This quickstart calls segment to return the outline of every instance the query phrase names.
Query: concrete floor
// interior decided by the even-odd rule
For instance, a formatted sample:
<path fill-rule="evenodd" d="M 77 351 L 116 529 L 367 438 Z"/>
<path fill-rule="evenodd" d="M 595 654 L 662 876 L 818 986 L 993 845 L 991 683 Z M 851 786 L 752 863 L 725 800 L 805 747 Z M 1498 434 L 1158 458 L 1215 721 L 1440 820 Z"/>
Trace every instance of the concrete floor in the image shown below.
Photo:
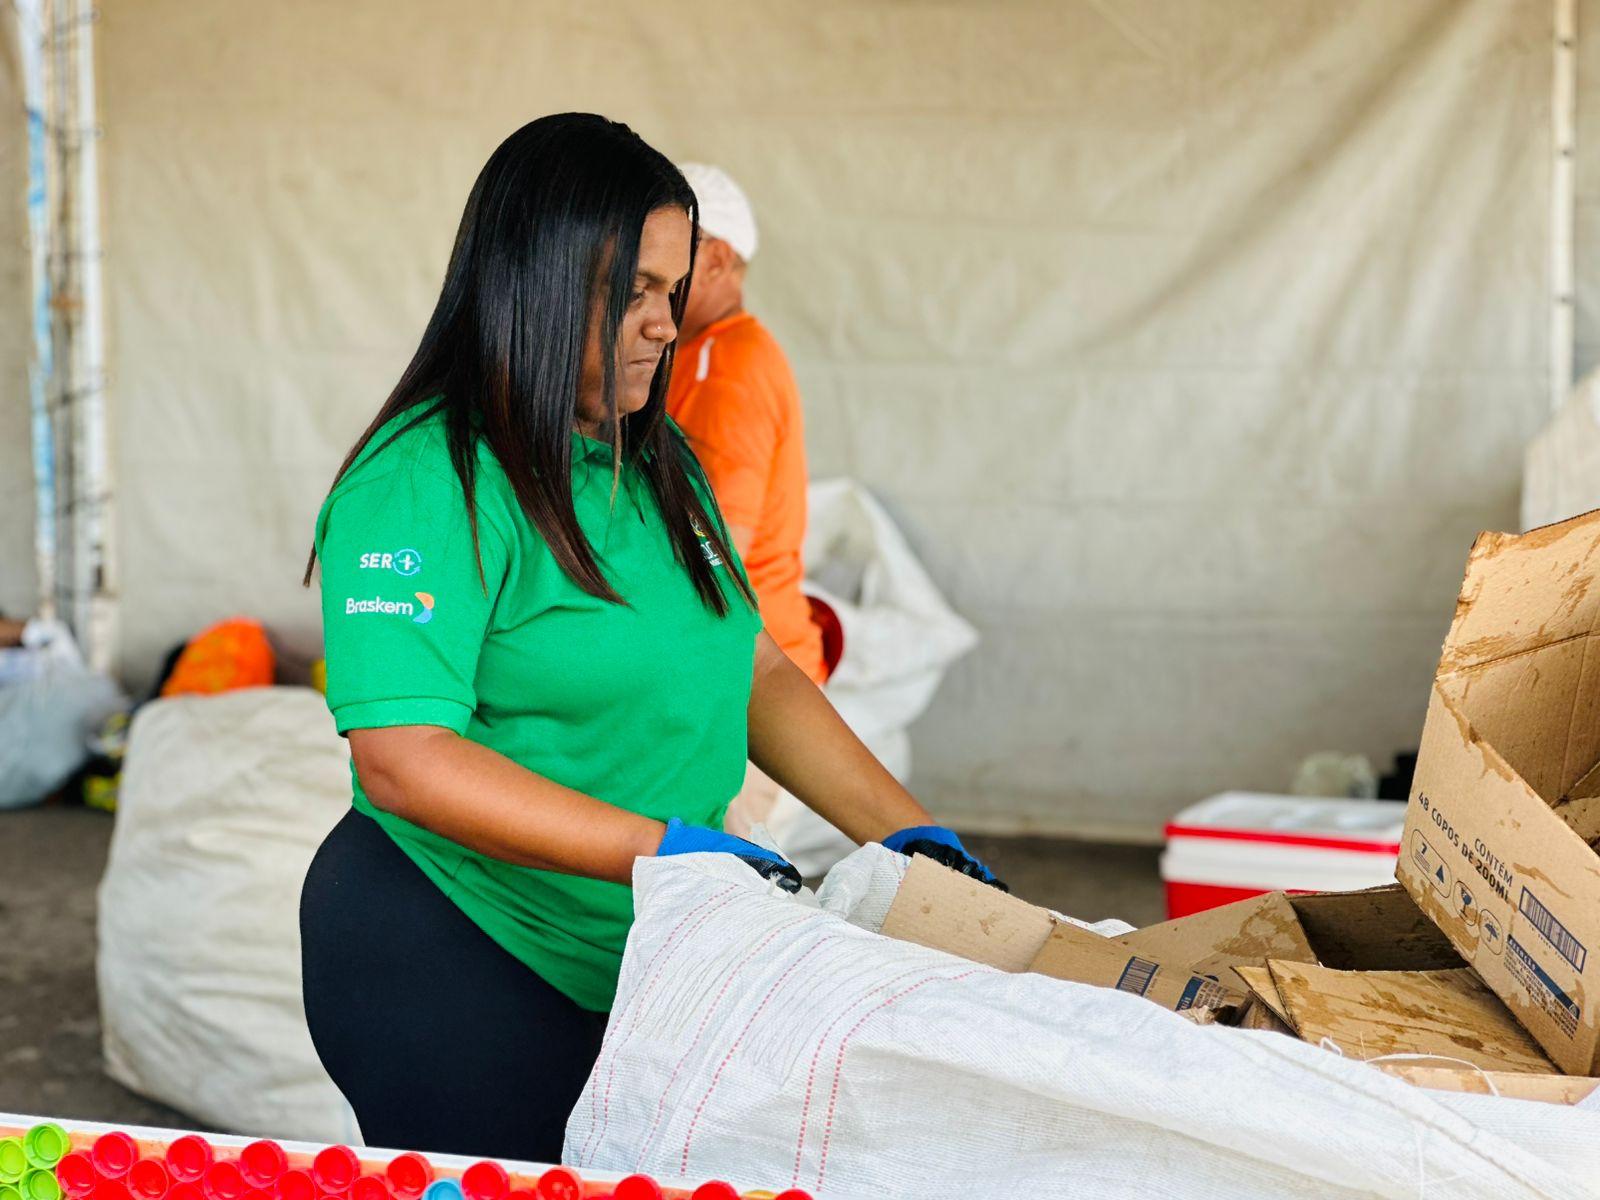
<path fill-rule="evenodd" d="M 123 1124 L 194 1127 L 194 1122 L 167 1107 L 131 1093 L 105 1076 L 101 1068 L 99 1015 L 94 966 L 96 891 L 104 866 L 113 823 L 108 815 L 79 808 L 47 808 L 0 814 L 0 1110 Z M 966 842 L 1023 898 L 1090 921 L 1116 915 L 1139 926 L 1161 920 L 1164 914 L 1154 848 L 1092 845 L 1071 842 L 969 837 Z"/>

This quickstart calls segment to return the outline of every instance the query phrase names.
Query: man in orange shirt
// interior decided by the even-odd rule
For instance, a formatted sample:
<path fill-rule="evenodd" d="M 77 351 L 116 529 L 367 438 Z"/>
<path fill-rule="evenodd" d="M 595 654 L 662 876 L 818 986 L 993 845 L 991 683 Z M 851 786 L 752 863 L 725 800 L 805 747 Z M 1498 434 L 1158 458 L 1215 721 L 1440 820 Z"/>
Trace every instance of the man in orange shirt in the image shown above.
<path fill-rule="evenodd" d="M 700 237 L 692 285 L 681 326 L 667 404 L 669 414 L 682 426 L 708 477 L 756 595 L 767 631 L 798 666 L 820 685 L 826 677 L 821 634 L 800 587 L 803 576 L 801 549 L 805 530 L 807 473 L 800 398 L 790 366 L 776 340 L 743 305 L 745 271 L 759 243 L 754 216 L 745 194 L 726 173 L 713 166 L 689 163 L 679 166 L 696 194 L 700 210 Z"/>

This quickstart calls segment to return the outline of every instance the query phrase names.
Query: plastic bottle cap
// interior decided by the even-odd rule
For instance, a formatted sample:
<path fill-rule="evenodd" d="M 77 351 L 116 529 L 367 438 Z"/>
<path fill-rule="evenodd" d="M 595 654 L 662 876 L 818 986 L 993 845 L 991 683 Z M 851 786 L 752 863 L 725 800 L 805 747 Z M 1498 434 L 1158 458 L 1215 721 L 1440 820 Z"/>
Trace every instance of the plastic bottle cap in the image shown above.
<path fill-rule="evenodd" d="M 650 1177 L 642 1174 L 635 1174 L 625 1178 L 616 1185 L 613 1191 L 614 1200 L 662 1200 L 662 1191 L 658 1184 Z"/>
<path fill-rule="evenodd" d="M 473 1164 L 464 1171 L 460 1180 L 461 1189 L 468 1200 L 504 1200 L 510 1190 L 509 1176 L 504 1168 L 498 1163 L 490 1161 L 481 1161 Z"/>
<path fill-rule="evenodd" d="M 325 1148 L 315 1156 L 311 1169 L 312 1178 L 320 1192 L 336 1195 L 344 1195 L 361 1173 L 361 1165 L 356 1153 L 347 1146 L 336 1145 Z"/>
<path fill-rule="evenodd" d="M 583 1196 L 583 1183 L 576 1173 L 565 1167 L 554 1167 L 543 1174 L 538 1181 L 537 1194 L 541 1200 L 580 1200 Z"/>
<path fill-rule="evenodd" d="M 36 1168 L 48 1170 L 54 1167 L 71 1148 L 71 1138 L 62 1127 L 53 1123 L 41 1123 L 30 1128 L 24 1136 L 24 1150 L 28 1163 Z"/>
<path fill-rule="evenodd" d="M 514 1188 L 507 1195 L 507 1200 L 540 1200 L 537 1194 L 533 1189 L 519 1188 Z"/>
<path fill-rule="evenodd" d="M 240 1152 L 238 1164 L 242 1176 L 250 1187 L 257 1190 L 271 1189 L 288 1168 L 287 1154 L 277 1142 L 268 1140 L 260 1140 L 249 1144 Z"/>
<path fill-rule="evenodd" d="M 424 1194 L 425 1200 L 463 1200 L 464 1194 L 458 1181 L 450 1178 L 437 1179 L 430 1184 Z"/>
<path fill-rule="evenodd" d="M 24 1200 L 23 1193 L 14 1185 L 10 1183 L 0 1184 L 0 1200 Z"/>
<path fill-rule="evenodd" d="M 706 1182 L 695 1189 L 690 1200 L 739 1200 L 739 1195 L 736 1189 L 729 1183 L 718 1180 Z"/>
<path fill-rule="evenodd" d="M 162 1200 L 169 1193 L 171 1186 L 170 1174 L 163 1161 L 155 1158 L 143 1158 L 134 1164 L 127 1175 L 127 1185 L 131 1193 L 140 1200 Z"/>
<path fill-rule="evenodd" d="M 204 1200 L 204 1194 L 202 1189 L 195 1183 L 175 1182 L 168 1194 L 167 1200 Z"/>
<path fill-rule="evenodd" d="M 425 1157 L 415 1153 L 404 1153 L 397 1156 L 388 1163 L 386 1173 L 389 1183 L 395 1194 L 405 1200 L 420 1196 L 434 1177 L 432 1166 Z"/>
<path fill-rule="evenodd" d="M 27 1160 L 22 1138 L 12 1136 L 0 1140 L 0 1184 L 15 1184 L 27 1168 Z"/>
<path fill-rule="evenodd" d="M 92 1194 L 93 1200 L 131 1200 L 131 1194 L 124 1183 L 118 1180 L 108 1180 L 101 1177 Z"/>
<path fill-rule="evenodd" d="M 811 1196 L 803 1190 L 799 1189 L 788 1189 L 783 1192 L 779 1193 L 775 1200 L 812 1200 Z"/>
<path fill-rule="evenodd" d="M 168 1146 L 165 1157 L 172 1178 L 181 1183 L 197 1183 L 202 1179 L 213 1160 L 213 1150 L 206 1140 L 196 1135 L 187 1135 L 171 1142 Z"/>
<path fill-rule="evenodd" d="M 224 1160 L 213 1162 L 206 1170 L 201 1184 L 206 1200 L 241 1200 L 249 1189 L 238 1167 L 234 1162 Z"/>
<path fill-rule="evenodd" d="M 85 1152 L 73 1151 L 63 1156 L 55 1167 L 56 1175 L 65 1192 L 71 1197 L 85 1197 L 93 1192 L 98 1177 L 91 1158 Z"/>
<path fill-rule="evenodd" d="M 390 1200 L 389 1187 L 385 1176 L 377 1174 L 364 1174 L 355 1180 L 350 1189 L 351 1200 Z"/>
<path fill-rule="evenodd" d="M 316 1187 L 310 1172 L 300 1169 L 289 1169 L 276 1182 L 276 1194 L 279 1200 L 316 1200 Z"/>
<path fill-rule="evenodd" d="M 19 1187 L 28 1200 L 62 1200 L 62 1189 L 53 1171 L 34 1168 L 25 1173 Z"/>
<path fill-rule="evenodd" d="M 92 1145 L 90 1155 L 99 1174 L 106 1179 L 119 1179 L 126 1175 L 139 1156 L 137 1146 L 129 1135 L 119 1130 L 100 1136 Z"/>

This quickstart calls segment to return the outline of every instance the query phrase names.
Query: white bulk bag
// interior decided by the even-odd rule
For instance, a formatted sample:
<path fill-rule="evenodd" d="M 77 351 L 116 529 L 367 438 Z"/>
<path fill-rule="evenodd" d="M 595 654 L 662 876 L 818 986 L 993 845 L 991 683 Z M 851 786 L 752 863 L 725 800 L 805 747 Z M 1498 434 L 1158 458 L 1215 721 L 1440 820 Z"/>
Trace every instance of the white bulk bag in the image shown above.
<path fill-rule="evenodd" d="M 264 688 L 157 701 L 140 710 L 131 727 L 108 866 L 99 891 L 99 982 L 106 1068 L 114 1079 L 220 1130 L 331 1142 L 350 1141 L 359 1137 L 351 1110 L 320 1064 L 307 1031 L 301 996 L 298 905 L 303 878 L 317 846 L 350 805 L 349 758 L 321 695 L 304 688 Z"/>
<path fill-rule="evenodd" d="M 1563 1200 L 1600 1195 L 1600 1113 L 1546 1104 L 1423 1091 L 1358 1062 L 1280 1034 L 1198 1026 L 1135 995 L 1027 974 L 1008 974 L 919 946 L 886 939 L 846 918 L 880 920 L 898 872 L 870 861 L 890 852 L 870 845 L 834 870 L 814 907 L 778 891 L 737 862 L 715 854 L 638 862 L 634 877 L 636 915 L 602 1052 L 568 1126 L 565 1159 L 578 1167 L 727 1180 L 738 1186 L 800 1187 L 822 1197 L 1029 1196 L 1037 1199 L 1171 1196 L 1197 1200 L 1450 1196 L 1478 1200 Z M 848 879 L 854 894 L 840 902 L 834 878 Z"/>
<path fill-rule="evenodd" d="M 978 642 L 974 628 L 950 608 L 889 516 L 865 488 L 849 479 L 814 481 L 808 489 L 808 522 L 803 554 L 807 570 L 804 590 L 829 604 L 838 616 L 845 636 L 842 657 L 824 692 L 853 730 L 896 777 L 905 780 L 912 769 L 908 727 L 927 708 L 947 668 Z M 787 793 L 780 793 L 775 809 L 761 820 L 778 847 L 807 876 L 820 875 L 856 847 L 848 838 Z"/>

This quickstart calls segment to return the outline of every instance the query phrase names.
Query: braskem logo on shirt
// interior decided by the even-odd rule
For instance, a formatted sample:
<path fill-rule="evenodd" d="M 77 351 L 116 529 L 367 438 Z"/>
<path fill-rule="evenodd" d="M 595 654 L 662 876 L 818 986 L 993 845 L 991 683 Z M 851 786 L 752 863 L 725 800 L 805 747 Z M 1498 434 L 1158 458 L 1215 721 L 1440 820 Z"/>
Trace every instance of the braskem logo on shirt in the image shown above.
<path fill-rule="evenodd" d="M 404 616 L 411 617 L 415 624 L 427 624 L 432 620 L 436 601 L 431 594 L 418 592 L 414 594 L 418 605 L 408 601 L 393 601 L 378 597 L 368 599 L 346 598 L 345 615 L 374 614 Z"/>
<path fill-rule="evenodd" d="M 710 541 L 705 530 L 697 520 L 692 520 L 692 527 L 693 531 L 699 540 L 701 550 L 709 565 L 714 568 L 724 565 L 723 560 Z"/>

